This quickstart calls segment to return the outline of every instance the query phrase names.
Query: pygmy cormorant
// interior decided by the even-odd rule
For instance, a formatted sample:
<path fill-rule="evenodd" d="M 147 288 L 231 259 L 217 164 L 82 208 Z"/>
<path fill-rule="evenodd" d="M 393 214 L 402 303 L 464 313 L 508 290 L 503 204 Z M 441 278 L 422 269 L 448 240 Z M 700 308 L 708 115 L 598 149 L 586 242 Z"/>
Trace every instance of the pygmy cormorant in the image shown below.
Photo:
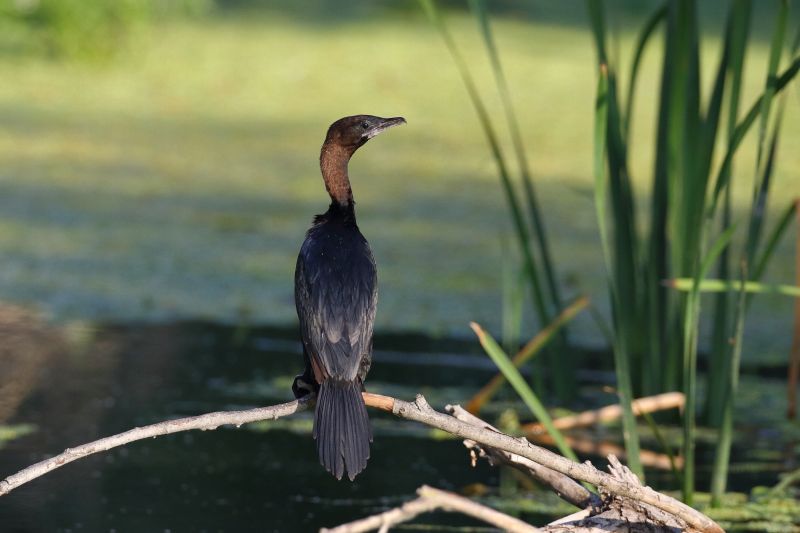
<path fill-rule="evenodd" d="M 388 128 L 406 122 L 402 117 L 384 118 L 368 115 L 358 115 L 339 119 L 329 127 L 320 155 L 320 166 L 326 188 L 332 200 L 327 212 L 316 216 L 302 246 L 297 260 L 295 276 L 295 300 L 303 344 L 305 372 L 294 379 L 293 392 L 297 398 L 317 392 L 313 431 L 321 464 L 339 480 L 345 472 L 351 481 L 365 468 L 370 452 L 369 447 L 372 437 L 368 416 L 361 392 L 371 361 L 373 328 L 377 299 L 377 279 L 376 266 L 370 247 L 357 226 L 352 193 L 348 173 L 348 162 L 355 151 L 370 139 Z"/>

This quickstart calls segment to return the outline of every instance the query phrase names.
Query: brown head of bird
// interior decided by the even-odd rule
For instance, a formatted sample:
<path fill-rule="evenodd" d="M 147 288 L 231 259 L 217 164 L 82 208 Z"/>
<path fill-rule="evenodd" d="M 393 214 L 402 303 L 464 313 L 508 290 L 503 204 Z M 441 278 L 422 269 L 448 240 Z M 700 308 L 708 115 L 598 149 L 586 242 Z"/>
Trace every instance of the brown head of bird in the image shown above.
<path fill-rule="evenodd" d="M 350 158 L 357 149 L 362 146 L 370 139 L 391 127 L 406 123 L 403 117 L 384 118 L 370 115 L 356 115 L 342 118 L 334 122 L 329 128 L 321 150 L 320 159 L 320 166 L 327 190 L 334 202 L 343 206 L 352 205 L 353 201 L 348 174 L 347 167 Z"/>

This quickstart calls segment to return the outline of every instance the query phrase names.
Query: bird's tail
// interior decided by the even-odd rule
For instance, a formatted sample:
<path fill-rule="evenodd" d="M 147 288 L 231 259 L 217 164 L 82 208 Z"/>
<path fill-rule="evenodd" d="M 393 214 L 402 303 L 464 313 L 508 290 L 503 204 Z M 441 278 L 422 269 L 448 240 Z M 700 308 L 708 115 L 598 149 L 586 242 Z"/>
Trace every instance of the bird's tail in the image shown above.
<path fill-rule="evenodd" d="M 339 480 L 345 472 L 351 481 L 365 468 L 370 454 L 369 444 L 372 440 L 370 425 L 365 403 L 362 397 L 360 380 L 351 381 L 328 379 L 321 384 L 318 395 L 314 420 L 313 435 L 316 441 L 321 464 Z"/>

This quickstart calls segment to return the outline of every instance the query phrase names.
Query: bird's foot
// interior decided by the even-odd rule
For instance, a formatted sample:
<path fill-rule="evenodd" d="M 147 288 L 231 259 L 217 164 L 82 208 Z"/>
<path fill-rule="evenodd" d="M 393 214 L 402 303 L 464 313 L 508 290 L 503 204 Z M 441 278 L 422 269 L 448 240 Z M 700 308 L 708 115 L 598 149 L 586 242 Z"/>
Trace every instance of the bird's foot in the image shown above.
<path fill-rule="evenodd" d="M 292 387 L 292 390 L 297 400 L 317 391 L 318 386 L 304 374 L 295 377 Z"/>

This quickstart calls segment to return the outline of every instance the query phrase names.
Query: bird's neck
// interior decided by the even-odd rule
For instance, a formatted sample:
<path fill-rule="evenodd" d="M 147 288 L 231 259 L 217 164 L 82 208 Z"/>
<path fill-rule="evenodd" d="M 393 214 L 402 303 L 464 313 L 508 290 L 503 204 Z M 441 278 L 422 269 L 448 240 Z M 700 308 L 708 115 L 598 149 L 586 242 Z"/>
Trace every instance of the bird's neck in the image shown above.
<path fill-rule="evenodd" d="M 348 164 L 353 152 L 337 144 L 325 142 L 322 147 L 320 158 L 320 166 L 326 189 L 331 197 L 332 201 L 342 207 L 352 207 L 353 203 L 353 197 L 348 172 Z"/>

